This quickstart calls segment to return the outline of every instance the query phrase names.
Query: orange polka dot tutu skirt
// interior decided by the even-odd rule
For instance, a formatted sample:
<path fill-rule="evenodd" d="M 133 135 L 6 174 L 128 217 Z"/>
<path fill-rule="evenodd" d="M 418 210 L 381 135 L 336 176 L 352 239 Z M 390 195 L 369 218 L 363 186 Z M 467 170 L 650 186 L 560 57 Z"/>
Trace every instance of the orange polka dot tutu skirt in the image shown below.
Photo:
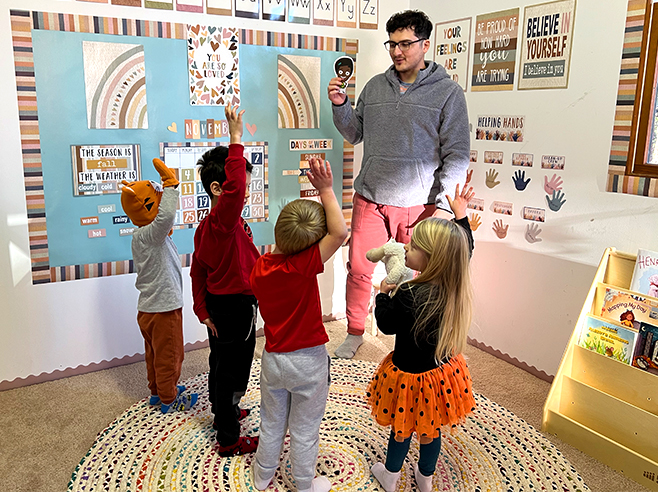
<path fill-rule="evenodd" d="M 406 439 L 416 432 L 419 437 L 425 436 L 433 439 L 438 437 L 443 426 L 453 427 L 463 422 L 466 416 L 474 411 L 476 405 L 472 390 L 472 382 L 467 365 L 462 354 L 457 355 L 437 368 L 421 373 L 409 373 L 402 371 L 393 364 L 391 351 L 382 361 L 370 382 L 367 392 L 368 401 L 372 414 L 381 426 L 391 426 L 396 435 Z"/>

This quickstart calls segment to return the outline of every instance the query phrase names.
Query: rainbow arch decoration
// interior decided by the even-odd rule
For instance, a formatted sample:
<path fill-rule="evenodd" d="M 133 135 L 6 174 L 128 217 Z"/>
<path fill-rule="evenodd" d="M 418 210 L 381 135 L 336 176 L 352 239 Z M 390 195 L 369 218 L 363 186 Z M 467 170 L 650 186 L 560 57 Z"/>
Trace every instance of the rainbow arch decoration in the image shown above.
<path fill-rule="evenodd" d="M 319 111 L 320 83 L 321 58 L 317 57 L 286 55 L 278 55 L 278 128 L 320 128 Z"/>
<path fill-rule="evenodd" d="M 83 50 L 87 111 L 89 129 L 148 129 L 144 49 L 143 45 L 83 41 Z"/>
<path fill-rule="evenodd" d="M 187 24 L 149 20 L 107 17 L 14 9 L 10 9 L 11 32 L 19 121 L 21 155 L 23 168 L 29 239 L 29 246 L 32 280 L 34 285 L 135 273 L 133 259 L 92 263 L 55 266 L 51 263 L 50 254 L 49 232 L 46 221 L 44 174 L 42 164 L 40 109 L 36 98 L 35 59 L 33 49 L 33 33 L 40 30 L 49 31 L 111 35 L 120 39 L 124 36 L 165 39 L 187 41 Z M 359 45 L 358 40 L 324 36 L 317 36 L 246 29 L 239 29 L 239 44 L 248 45 L 336 52 L 336 56 L 349 55 L 356 59 Z M 342 194 L 340 198 L 344 217 L 349 226 L 351 222 L 354 173 L 354 146 L 343 139 Z M 356 100 L 356 74 L 348 83 L 347 92 L 351 100 Z M 189 267 L 191 263 L 191 254 L 181 254 L 181 267 Z M 263 245 L 258 247 L 262 255 L 270 251 L 273 245 Z"/>

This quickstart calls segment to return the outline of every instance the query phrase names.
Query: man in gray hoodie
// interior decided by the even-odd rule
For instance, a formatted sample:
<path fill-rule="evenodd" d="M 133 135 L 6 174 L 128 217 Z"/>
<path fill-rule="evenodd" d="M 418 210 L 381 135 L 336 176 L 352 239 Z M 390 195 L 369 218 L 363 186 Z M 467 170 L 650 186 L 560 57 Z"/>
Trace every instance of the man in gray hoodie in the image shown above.
<path fill-rule="evenodd" d="M 355 180 L 346 294 L 348 334 L 344 342 L 335 352 L 338 357 L 352 358 L 362 342 L 372 285 L 371 280 L 374 264 L 368 261 L 365 254 L 368 250 L 380 246 L 392 238 L 399 242 L 409 243 L 414 222 L 431 215 L 450 218 L 450 209 L 445 195 L 455 189 L 457 183 L 464 183 L 469 162 L 470 138 L 467 108 L 462 88 L 450 78 L 443 67 L 423 58 L 431 44 L 432 23 L 424 12 L 407 10 L 393 15 L 385 24 L 390 39 L 384 43 L 394 64 L 387 71 L 374 77 L 365 85 L 354 109 L 344 92 L 340 91 L 341 79 L 333 78 L 328 85 L 328 96 L 332 103 L 334 124 L 346 140 L 353 144 L 364 143 L 361 169 Z"/>

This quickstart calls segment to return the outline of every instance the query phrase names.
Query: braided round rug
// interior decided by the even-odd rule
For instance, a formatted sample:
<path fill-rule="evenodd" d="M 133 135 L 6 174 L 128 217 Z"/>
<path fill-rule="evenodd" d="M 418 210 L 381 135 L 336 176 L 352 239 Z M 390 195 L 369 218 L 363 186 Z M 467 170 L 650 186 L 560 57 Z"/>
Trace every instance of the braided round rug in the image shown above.
<path fill-rule="evenodd" d="M 215 438 L 207 395 L 207 372 L 184 381 L 189 391 L 199 392 L 199 403 L 189 412 L 164 415 L 145 399 L 135 404 L 100 433 L 92 447 L 74 471 L 68 488 L 69 492 L 128 491 L 189 492 L 254 491 L 250 467 L 253 455 L 223 458 L 214 452 Z M 443 433 L 441 452 L 434 477 L 434 491 L 529 491 L 540 490 L 584 492 L 589 490 L 575 469 L 552 443 L 532 427 L 509 411 L 476 393 L 477 410 L 456 433 Z M 320 432 L 320 448 L 316 474 L 326 475 L 333 485 L 332 491 L 383 491 L 369 469 L 376 461 L 384 461 L 389 430 L 380 426 L 371 418 L 365 399 L 365 389 L 376 367 L 372 362 L 332 359 L 332 384 Z M 242 422 L 242 435 L 257 435 L 259 430 L 259 392 L 260 360 L 254 359 L 248 391 L 240 405 L 253 410 Z M 287 440 L 280 466 L 268 491 L 288 492 L 296 490 L 291 472 Z M 398 484 L 398 491 L 416 491 L 412 465 L 418 460 L 418 444 L 414 438 Z"/>

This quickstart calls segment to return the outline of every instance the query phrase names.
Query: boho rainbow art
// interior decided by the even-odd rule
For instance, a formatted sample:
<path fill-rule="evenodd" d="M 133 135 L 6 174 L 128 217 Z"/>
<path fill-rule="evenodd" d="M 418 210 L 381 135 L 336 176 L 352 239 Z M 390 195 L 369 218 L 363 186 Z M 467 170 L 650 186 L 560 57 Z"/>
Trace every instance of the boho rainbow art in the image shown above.
<path fill-rule="evenodd" d="M 144 47 L 140 45 L 84 41 L 83 46 L 84 68 L 87 105 L 88 129 L 144 129 L 148 128 Z"/>

